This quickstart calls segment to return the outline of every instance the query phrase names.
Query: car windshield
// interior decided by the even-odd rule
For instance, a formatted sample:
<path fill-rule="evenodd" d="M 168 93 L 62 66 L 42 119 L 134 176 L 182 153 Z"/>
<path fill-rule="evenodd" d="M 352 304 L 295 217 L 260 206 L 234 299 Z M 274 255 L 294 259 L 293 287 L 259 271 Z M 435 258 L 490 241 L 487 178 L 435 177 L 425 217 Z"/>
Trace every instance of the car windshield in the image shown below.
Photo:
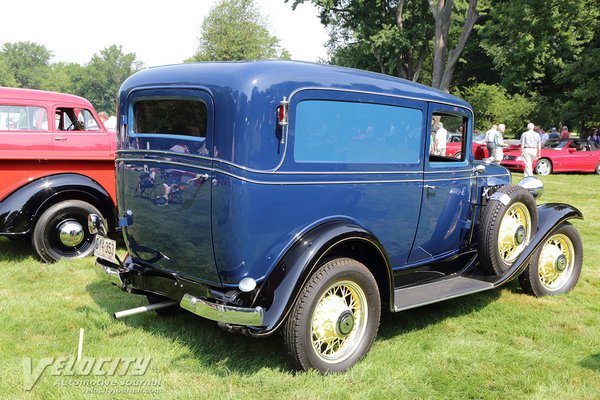
<path fill-rule="evenodd" d="M 479 143 L 483 143 L 485 138 L 485 134 L 483 133 L 478 133 L 473 136 L 473 142 Z"/>
<path fill-rule="evenodd" d="M 561 150 L 565 147 L 568 141 L 566 140 L 560 140 L 556 141 L 548 141 L 543 147 L 544 149 Z"/>

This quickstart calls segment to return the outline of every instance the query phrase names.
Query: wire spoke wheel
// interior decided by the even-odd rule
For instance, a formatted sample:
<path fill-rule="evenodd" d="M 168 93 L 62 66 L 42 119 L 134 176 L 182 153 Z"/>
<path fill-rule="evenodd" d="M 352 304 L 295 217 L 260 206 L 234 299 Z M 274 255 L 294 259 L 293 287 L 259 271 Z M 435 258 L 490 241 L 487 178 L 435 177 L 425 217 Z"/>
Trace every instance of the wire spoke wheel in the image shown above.
<path fill-rule="evenodd" d="M 366 266 L 354 259 L 342 257 L 328 261 L 312 274 L 302 289 L 298 300 L 293 307 L 284 325 L 283 334 L 289 353 L 296 365 L 305 370 L 315 369 L 322 373 L 340 372 L 350 368 L 368 352 L 377 333 L 381 309 L 381 301 L 377 281 Z"/>
<path fill-rule="evenodd" d="M 343 281 L 330 286 L 319 300 L 316 306 L 311 323 L 312 343 L 316 353 L 324 362 L 339 362 L 344 360 L 356 350 L 365 333 L 368 311 L 366 306 L 367 300 L 364 292 L 356 283 L 349 281 Z"/>
<path fill-rule="evenodd" d="M 531 214 L 525 205 L 521 203 L 515 203 L 506 212 L 501 222 L 499 231 L 498 250 L 501 258 L 506 264 L 510 264 L 514 261 L 527 245 L 531 236 Z"/>
<path fill-rule="evenodd" d="M 535 296 L 556 295 L 568 292 L 576 285 L 581 272 L 583 256 L 583 248 L 581 239 L 575 227 L 567 222 L 563 222 L 544 242 L 542 246 L 533 256 L 529 265 L 518 278 L 524 291 Z"/>

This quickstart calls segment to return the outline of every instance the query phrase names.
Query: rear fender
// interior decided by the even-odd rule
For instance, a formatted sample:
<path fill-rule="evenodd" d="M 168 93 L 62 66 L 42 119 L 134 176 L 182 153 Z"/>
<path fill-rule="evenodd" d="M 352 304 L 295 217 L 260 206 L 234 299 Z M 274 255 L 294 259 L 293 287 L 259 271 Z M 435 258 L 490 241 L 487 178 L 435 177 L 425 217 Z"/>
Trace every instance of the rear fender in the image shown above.
<path fill-rule="evenodd" d="M 42 213 L 50 206 L 62 200 L 75 199 L 85 201 L 93 205 L 100 210 L 103 215 L 109 222 L 109 229 L 114 230 L 116 226 L 116 211 L 115 204 L 105 188 L 95 181 L 85 176 L 76 174 L 57 174 L 38 179 L 18 189 L 0 203 L 0 234 L 7 235 L 19 235 L 29 233 Z"/>
<path fill-rule="evenodd" d="M 263 327 L 248 331 L 249 335 L 260 336 L 271 334 L 279 328 L 295 303 L 301 291 L 314 271 L 330 258 L 341 257 L 355 258 L 364 263 L 371 271 L 377 280 L 383 299 L 383 303 L 393 304 L 391 297 L 393 293 L 392 287 L 393 283 L 390 264 L 382 245 L 369 231 L 352 221 L 346 220 L 332 220 L 319 225 L 301 236 L 283 257 L 261 286 L 252 306 L 260 306 L 265 309 Z"/>

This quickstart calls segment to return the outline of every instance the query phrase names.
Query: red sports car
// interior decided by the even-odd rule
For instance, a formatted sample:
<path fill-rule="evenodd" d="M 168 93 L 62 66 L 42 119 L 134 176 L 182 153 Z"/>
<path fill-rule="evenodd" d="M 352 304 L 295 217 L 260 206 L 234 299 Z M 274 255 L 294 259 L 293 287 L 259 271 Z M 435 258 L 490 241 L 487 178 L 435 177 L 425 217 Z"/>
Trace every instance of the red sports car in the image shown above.
<path fill-rule="evenodd" d="M 535 172 L 540 175 L 548 175 L 554 172 L 594 172 L 600 175 L 600 150 L 591 148 L 589 144 L 584 140 L 574 139 L 568 139 L 564 140 L 552 140 L 546 143 L 541 151 L 541 156 L 533 160 L 533 167 Z M 500 164 L 511 171 L 524 172 L 524 161 L 521 155 L 520 147 L 517 148 L 512 148 L 504 152 L 504 157 Z"/>

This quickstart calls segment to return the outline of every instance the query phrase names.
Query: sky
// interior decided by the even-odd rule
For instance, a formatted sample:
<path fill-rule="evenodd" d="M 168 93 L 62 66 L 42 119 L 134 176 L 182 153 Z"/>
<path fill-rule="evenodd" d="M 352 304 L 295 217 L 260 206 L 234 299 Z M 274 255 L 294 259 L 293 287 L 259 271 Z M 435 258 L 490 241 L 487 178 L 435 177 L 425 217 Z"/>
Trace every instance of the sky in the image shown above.
<path fill-rule="evenodd" d="M 217 0 L 103 0 L 98 1 L 36 0 L 26 0 L 22 3 L 12 2 L 4 4 L 0 26 L 0 45 L 7 42 L 30 41 L 43 45 L 55 55 L 50 62 L 74 62 L 82 65 L 90 61 L 93 54 L 113 44 L 122 45 L 124 53 L 135 53 L 138 59 L 148 67 L 182 62 L 196 53 L 202 21 Z M 313 61 L 326 57 L 325 44 L 329 37 L 319 21 L 317 9 L 309 3 L 300 5 L 293 12 L 290 4 L 280 0 L 254 0 L 268 21 L 270 32 L 281 40 L 281 46 L 290 51 L 294 60 Z M 24 14 L 23 6 L 29 11 Z"/>

